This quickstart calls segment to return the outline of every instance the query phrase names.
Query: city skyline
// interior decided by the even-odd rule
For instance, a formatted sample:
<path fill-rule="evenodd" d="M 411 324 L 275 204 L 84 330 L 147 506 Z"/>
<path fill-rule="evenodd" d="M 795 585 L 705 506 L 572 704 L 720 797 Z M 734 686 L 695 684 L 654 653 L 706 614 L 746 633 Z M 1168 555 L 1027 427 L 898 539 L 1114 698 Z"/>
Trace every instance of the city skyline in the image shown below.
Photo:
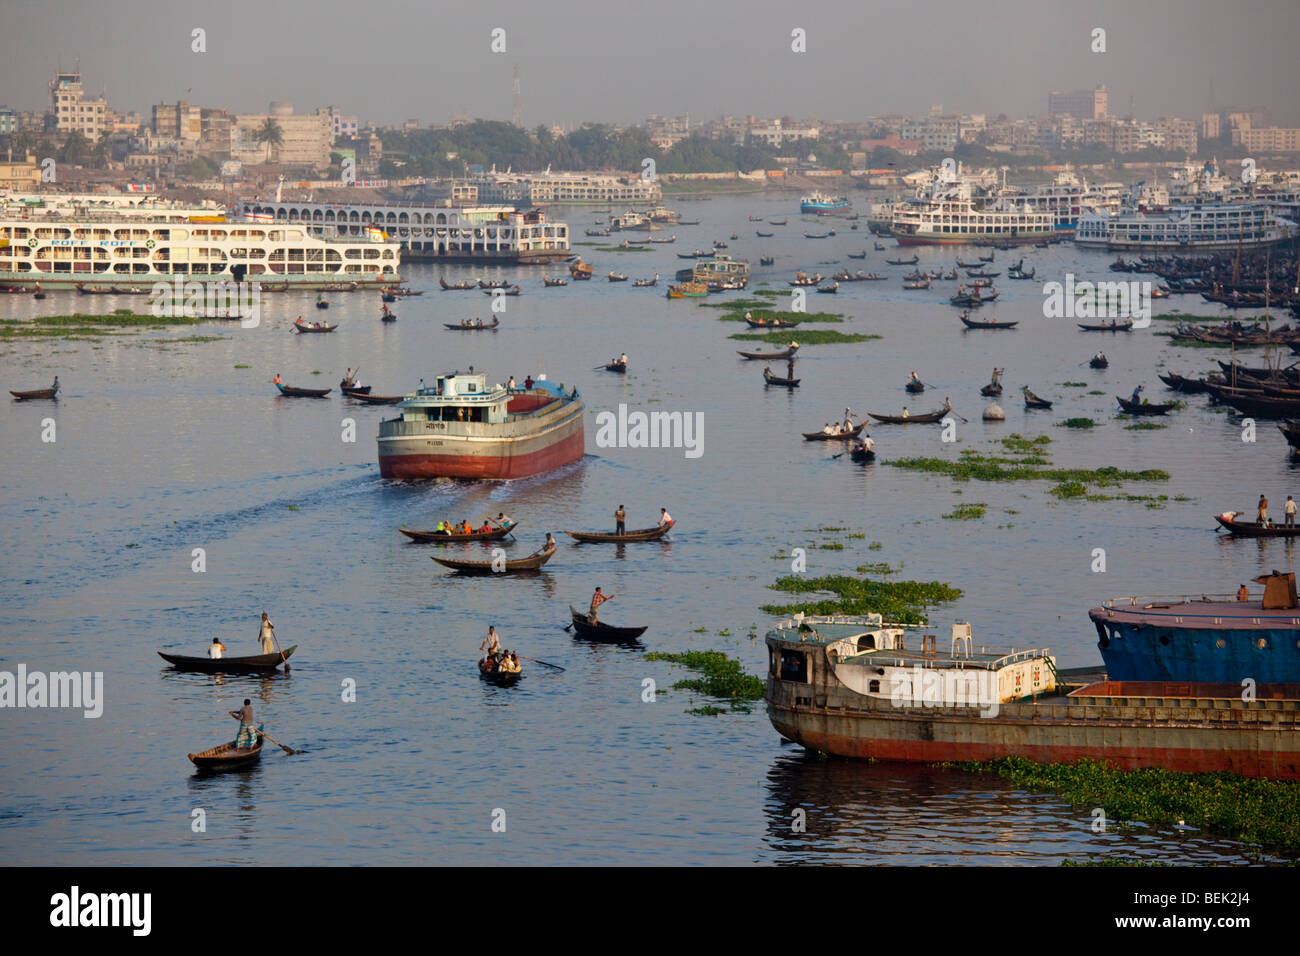
<path fill-rule="evenodd" d="M 366 6 L 370 16 L 358 21 L 345 5 L 317 4 L 309 20 L 289 9 L 264 10 L 239 0 L 215 17 L 210 8 L 145 2 L 97 19 L 72 2 L 6 4 L 7 32 L 30 39 L 0 62 L 0 101 L 24 111 L 49 108 L 48 81 L 57 69 L 80 68 L 88 95 L 103 93 L 116 111 L 146 113 L 153 103 L 183 101 L 241 112 L 263 112 L 271 100 L 291 102 L 298 113 L 333 104 L 376 125 L 445 124 L 455 115 L 510 121 L 514 68 L 521 72 L 523 125 L 635 124 L 654 114 L 794 116 L 846 121 L 893 113 L 920 115 L 939 103 L 947 113 L 1043 115 L 1050 91 L 1108 87 L 1111 115 L 1198 117 L 1211 109 L 1258 108 L 1279 126 L 1300 126 L 1300 106 L 1290 97 L 1300 73 L 1288 46 L 1300 29 L 1300 8 L 1281 0 L 1259 0 L 1226 11 L 1206 3 L 1155 2 L 1137 9 L 1106 1 L 1064 13 L 1019 3 L 983 10 L 973 23 L 967 6 L 937 0 L 923 10 L 898 2 L 867 12 L 851 7 L 790 11 L 770 2 L 749 6 L 745 16 L 669 0 L 649 16 L 571 2 L 564 14 L 507 3 L 448 19 L 383 1 Z M 793 29 L 805 29 L 807 53 L 791 52 Z M 1106 30 L 1104 53 L 1091 52 L 1095 27 Z M 505 30 L 505 52 L 490 51 L 495 28 Z M 1268 31 L 1240 30 L 1241 22 L 1267 18 Z M 206 52 L 192 52 L 195 28 L 204 29 Z"/>

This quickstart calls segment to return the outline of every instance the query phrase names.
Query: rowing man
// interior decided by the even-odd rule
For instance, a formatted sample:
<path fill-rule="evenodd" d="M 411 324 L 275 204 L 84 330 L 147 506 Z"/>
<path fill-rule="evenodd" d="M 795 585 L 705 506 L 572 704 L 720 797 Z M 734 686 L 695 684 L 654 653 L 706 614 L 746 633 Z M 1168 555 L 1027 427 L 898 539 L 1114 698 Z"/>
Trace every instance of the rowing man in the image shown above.
<path fill-rule="evenodd" d="M 254 716 L 250 699 L 245 698 L 242 706 L 239 710 L 231 711 L 230 715 L 239 719 L 240 723 L 236 738 L 234 742 L 237 748 L 244 749 L 256 746 L 258 739 L 258 731 L 253 725 Z"/>
<path fill-rule="evenodd" d="M 500 651 L 500 645 L 499 636 L 495 630 L 495 626 L 490 626 L 488 632 L 480 646 L 480 651 L 487 651 L 489 655 L 494 655 Z"/>
<path fill-rule="evenodd" d="M 613 599 L 614 595 L 603 595 L 600 586 L 596 587 L 590 604 L 589 615 L 590 624 L 594 625 L 598 623 L 597 618 L 598 608 L 607 601 Z"/>
<path fill-rule="evenodd" d="M 662 527 L 666 526 L 670 527 L 674 524 L 673 520 L 666 510 L 667 509 L 661 507 L 661 517 L 659 521 L 659 526 Z"/>
<path fill-rule="evenodd" d="M 226 649 L 218 637 L 214 637 L 212 643 L 209 647 L 208 652 L 209 659 L 221 659 L 223 653 Z"/>

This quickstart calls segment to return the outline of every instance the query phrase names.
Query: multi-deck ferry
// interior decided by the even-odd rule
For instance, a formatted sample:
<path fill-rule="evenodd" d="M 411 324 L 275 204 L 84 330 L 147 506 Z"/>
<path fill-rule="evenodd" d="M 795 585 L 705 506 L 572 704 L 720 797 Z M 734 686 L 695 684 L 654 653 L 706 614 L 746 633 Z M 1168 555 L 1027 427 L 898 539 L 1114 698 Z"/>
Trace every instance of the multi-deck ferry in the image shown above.
<path fill-rule="evenodd" d="M 575 387 L 570 393 L 545 379 L 512 389 L 499 384 L 489 385 L 485 374 L 470 372 L 438 375 L 433 386 L 417 389 L 397 405 L 402 414 L 379 423 L 378 458 L 381 477 L 394 479 L 465 478 L 472 479 L 514 479 L 539 474 L 581 459 L 585 451 L 583 418 L 584 404 Z"/>
<path fill-rule="evenodd" d="M 1123 186 L 1119 183 L 1091 185 L 1068 168 L 1059 173 L 1052 183 L 1043 183 L 1028 187 L 1003 187 L 998 194 L 1000 199 L 1032 212 L 1049 212 L 1053 215 L 1055 229 L 1059 231 L 1074 231 L 1081 215 L 1087 212 L 1117 213 L 1120 209 Z"/>
<path fill-rule="evenodd" d="M 1259 248 L 1287 241 L 1297 233 L 1295 224 L 1278 216 L 1273 203 L 1265 201 L 1207 203 L 1162 207 L 1135 206 L 1114 215 L 1103 213 L 1086 213 L 1081 216 L 1075 234 L 1076 246 L 1114 251 L 1129 250 L 1159 252 L 1224 251 Z"/>
<path fill-rule="evenodd" d="M 304 226 L 228 218 L 223 207 L 211 203 L 185 205 L 132 194 L 52 195 L 6 196 L 0 220 L 0 283 L 19 286 L 39 284 L 46 290 L 72 289 L 90 282 L 102 287 L 131 287 L 180 276 L 199 281 L 255 281 L 270 285 L 311 288 L 357 284 L 386 285 L 399 281 L 400 250 L 377 231 L 355 239 L 328 239 L 311 235 Z"/>
<path fill-rule="evenodd" d="M 698 261 L 693 268 L 679 270 L 674 277 L 679 282 L 688 283 L 693 282 L 705 285 L 709 291 L 715 291 L 743 289 L 747 286 L 750 274 L 749 262 L 742 260 L 737 260 L 727 254 L 718 254 L 713 257 Z"/>
<path fill-rule="evenodd" d="M 832 197 L 819 192 L 801 198 L 800 207 L 801 213 L 808 214 L 828 215 L 844 212 L 852 207 L 851 201 L 844 197 Z"/>
<path fill-rule="evenodd" d="M 890 234 L 902 245 L 945 244 L 1013 244 L 1044 241 L 1055 236 L 1056 215 L 1049 211 L 1036 211 L 1021 203 L 1018 197 L 1005 200 L 978 200 L 972 197 L 970 184 L 954 177 L 937 175 L 924 194 L 893 204 Z"/>

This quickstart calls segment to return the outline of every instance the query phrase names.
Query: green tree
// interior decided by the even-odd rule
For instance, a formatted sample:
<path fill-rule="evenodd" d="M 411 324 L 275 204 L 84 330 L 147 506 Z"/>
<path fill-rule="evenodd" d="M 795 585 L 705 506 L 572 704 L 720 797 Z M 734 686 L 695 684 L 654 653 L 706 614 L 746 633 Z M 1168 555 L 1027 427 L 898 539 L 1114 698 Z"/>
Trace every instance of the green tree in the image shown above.
<path fill-rule="evenodd" d="M 253 132 L 252 137 L 254 141 L 263 145 L 265 150 L 266 162 L 270 161 L 271 148 L 277 148 L 283 144 L 283 130 L 273 117 L 267 117 L 263 124 Z"/>

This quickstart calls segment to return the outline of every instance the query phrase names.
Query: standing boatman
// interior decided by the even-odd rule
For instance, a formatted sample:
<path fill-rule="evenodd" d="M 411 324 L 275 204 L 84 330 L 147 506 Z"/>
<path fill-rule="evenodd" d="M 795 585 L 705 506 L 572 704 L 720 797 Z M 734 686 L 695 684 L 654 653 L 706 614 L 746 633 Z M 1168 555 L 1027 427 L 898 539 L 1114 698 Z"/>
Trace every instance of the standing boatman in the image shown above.
<path fill-rule="evenodd" d="M 236 717 L 241 722 L 234 742 L 237 748 L 243 749 L 257 746 L 259 730 L 253 726 L 254 715 L 250 699 L 245 698 L 242 706 L 239 710 L 231 711 L 231 716 Z"/>
<path fill-rule="evenodd" d="M 616 520 L 616 534 L 621 535 L 625 533 L 625 523 L 626 513 L 623 505 L 620 504 L 614 515 Z"/>
<path fill-rule="evenodd" d="M 595 626 L 598 622 L 597 617 L 599 607 L 608 600 L 612 600 L 615 595 L 604 595 L 600 587 L 597 586 L 590 603 L 589 616 L 590 623 Z"/>
<path fill-rule="evenodd" d="M 266 612 L 262 612 L 261 621 L 259 631 L 259 638 L 263 654 L 269 654 L 274 653 L 275 649 L 274 642 L 274 630 Z"/>
<path fill-rule="evenodd" d="M 495 626 L 490 626 L 488 632 L 480 646 L 480 651 L 487 651 L 488 654 L 493 655 L 497 654 L 500 650 L 500 645 L 499 636 L 495 630 Z"/>

